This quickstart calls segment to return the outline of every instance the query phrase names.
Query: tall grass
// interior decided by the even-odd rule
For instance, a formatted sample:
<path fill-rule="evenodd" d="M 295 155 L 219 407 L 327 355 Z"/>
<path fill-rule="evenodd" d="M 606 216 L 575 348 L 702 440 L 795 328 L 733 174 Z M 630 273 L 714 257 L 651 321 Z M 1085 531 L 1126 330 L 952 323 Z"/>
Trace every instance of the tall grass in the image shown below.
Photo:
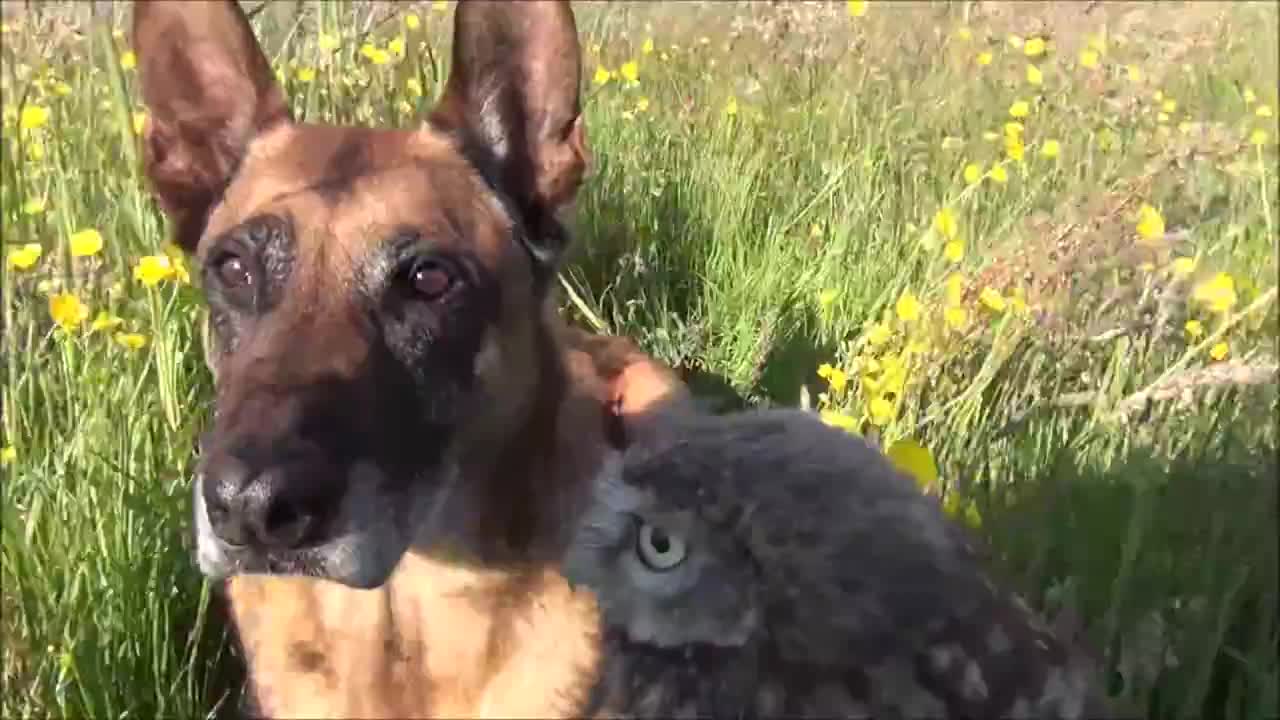
<path fill-rule="evenodd" d="M 1277 10 L 1273 4 L 1053 4 L 579 3 L 593 172 L 574 213 L 578 242 L 566 272 L 566 313 L 636 339 L 722 405 L 806 404 L 853 432 L 874 433 L 894 451 L 923 445 L 931 458 L 894 454 L 988 541 L 993 563 L 1037 606 L 1096 649 L 1117 701 L 1147 717 L 1274 717 L 1277 711 L 1276 415 Z M 143 191 L 136 154 L 137 77 L 127 61 L 126 10 L 96 24 L 82 3 L 45 3 L 5 17 L 0 212 L 4 225 L 4 372 L 0 716 L 198 716 L 225 708 L 238 677 L 216 606 L 190 559 L 188 494 L 193 442 L 212 397 L 198 338 L 200 299 L 179 256 L 164 254 L 164 223 Z M 407 126 L 432 102 L 446 74 L 451 10 L 436 3 L 274 3 L 254 18 L 300 115 L 315 121 Z M 1026 118 L 1009 116 L 1017 100 L 1029 104 Z"/>

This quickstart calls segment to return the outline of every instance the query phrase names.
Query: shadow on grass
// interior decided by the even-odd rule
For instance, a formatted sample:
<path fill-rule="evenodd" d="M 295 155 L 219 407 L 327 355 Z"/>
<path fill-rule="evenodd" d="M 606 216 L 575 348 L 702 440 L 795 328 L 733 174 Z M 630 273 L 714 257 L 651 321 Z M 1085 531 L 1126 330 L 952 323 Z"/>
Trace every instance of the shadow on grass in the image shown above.
<path fill-rule="evenodd" d="M 1241 717 L 1265 717 L 1275 713 L 1277 626 L 1276 448 L 1269 446 L 1227 456 L 1225 452 L 1164 461 L 1140 449 L 1105 468 L 1066 450 L 1037 477 L 1004 483 L 983 494 L 983 532 L 996 564 L 1048 616 L 1067 605 L 1075 617 L 1093 619 L 1090 626 L 1081 628 L 1088 646 L 1105 652 L 1104 675 L 1120 708 L 1139 717 L 1144 706 L 1148 718 L 1221 715 L 1228 708 Z"/>

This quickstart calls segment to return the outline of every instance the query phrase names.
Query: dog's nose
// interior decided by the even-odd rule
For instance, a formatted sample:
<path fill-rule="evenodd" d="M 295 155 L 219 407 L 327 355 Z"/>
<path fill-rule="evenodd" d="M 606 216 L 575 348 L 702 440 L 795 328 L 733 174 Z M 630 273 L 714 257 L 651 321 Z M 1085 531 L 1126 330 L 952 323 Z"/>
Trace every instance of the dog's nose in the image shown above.
<path fill-rule="evenodd" d="M 247 453 L 223 453 L 209 459 L 204 472 L 203 493 L 210 526 L 219 538 L 230 545 L 274 549 L 296 549 L 313 543 L 321 531 L 330 507 L 336 505 L 337 498 L 327 497 L 325 489 L 333 486 L 324 479 L 332 472 L 317 460 L 292 458 L 277 461 L 268 457 L 257 463 Z"/>

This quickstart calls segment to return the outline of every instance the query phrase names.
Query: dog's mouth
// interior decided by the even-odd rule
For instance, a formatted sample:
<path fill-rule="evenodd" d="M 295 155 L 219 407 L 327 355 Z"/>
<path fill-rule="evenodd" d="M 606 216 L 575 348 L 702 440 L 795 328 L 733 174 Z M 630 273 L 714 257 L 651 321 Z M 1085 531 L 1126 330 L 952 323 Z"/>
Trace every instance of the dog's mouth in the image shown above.
<path fill-rule="evenodd" d="M 231 543 L 218 536 L 211 523 L 202 488 L 203 477 L 198 474 L 194 481 L 193 510 L 195 525 L 196 563 L 202 573 L 211 580 L 222 580 L 238 575 L 302 576 L 329 580 L 360 589 L 376 588 L 385 582 L 422 528 L 432 526 L 433 519 L 444 515 L 439 506 L 444 503 L 452 486 L 454 473 L 447 467 L 430 474 L 436 476 L 396 487 L 385 481 L 385 476 L 371 462 L 357 465 L 347 490 L 339 501 L 335 519 L 327 533 L 304 546 L 287 548 Z"/>

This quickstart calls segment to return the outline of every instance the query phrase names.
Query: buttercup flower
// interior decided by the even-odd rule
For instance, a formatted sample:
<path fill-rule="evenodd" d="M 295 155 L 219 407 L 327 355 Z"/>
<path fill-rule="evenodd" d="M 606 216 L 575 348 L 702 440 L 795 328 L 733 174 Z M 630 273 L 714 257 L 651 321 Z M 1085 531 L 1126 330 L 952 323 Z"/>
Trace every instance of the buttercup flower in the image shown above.
<path fill-rule="evenodd" d="M 30 131 L 44 126 L 47 122 L 49 117 L 49 113 L 48 109 L 42 106 L 35 106 L 30 105 L 22 107 L 19 117 L 19 128 L 23 131 Z"/>
<path fill-rule="evenodd" d="M 990 178 L 995 182 L 1001 184 L 1005 184 L 1008 179 L 1006 168 L 1002 165 L 995 165 L 989 173 Z"/>
<path fill-rule="evenodd" d="M 958 233 L 958 224 L 953 212 L 948 208 L 944 207 L 937 211 L 933 219 L 932 227 L 934 231 L 948 239 L 954 239 Z"/>
<path fill-rule="evenodd" d="M 1044 39 L 1039 37 L 1035 37 L 1026 41 L 1023 47 L 1024 53 L 1029 57 L 1037 57 L 1045 53 L 1046 47 L 1046 43 Z"/>
<path fill-rule="evenodd" d="M 1097 67 L 1099 63 L 1099 56 L 1098 52 L 1092 49 L 1082 49 L 1079 54 L 1079 65 L 1088 69 L 1093 69 Z"/>
<path fill-rule="evenodd" d="M 627 61 L 619 69 L 620 76 L 629 84 L 634 84 L 638 82 L 638 63 L 634 61 Z"/>
<path fill-rule="evenodd" d="M 1147 240 L 1158 240 L 1164 237 L 1165 231 L 1165 225 L 1163 217 L 1157 209 L 1148 204 L 1144 204 L 1139 208 L 1137 230 L 1140 237 Z"/>
<path fill-rule="evenodd" d="M 866 0 L 848 0 L 847 5 L 848 14 L 852 17 L 861 17 L 866 14 L 867 4 Z"/>
<path fill-rule="evenodd" d="M 404 21 L 406 28 L 411 31 L 416 30 L 420 27 L 420 19 L 418 15 L 413 13 L 410 13 L 405 16 Z"/>
<path fill-rule="evenodd" d="M 1025 101 L 1020 100 L 1014 102 L 1009 109 L 1009 113 L 1012 117 L 1020 119 L 1027 117 L 1030 113 L 1030 105 Z"/>
<path fill-rule="evenodd" d="M 606 84 L 610 81 L 612 73 L 602 65 L 597 67 L 593 76 L 593 83 L 598 86 L 602 86 Z"/>
<path fill-rule="evenodd" d="M 976 184 L 982 180 L 982 169 L 980 164 L 970 163 L 964 168 L 963 175 L 965 182 L 970 185 Z"/>
<path fill-rule="evenodd" d="M 898 318 L 904 322 L 913 322 L 919 319 L 921 308 L 920 302 L 912 292 L 906 292 L 896 301 L 895 310 Z"/>
<path fill-rule="evenodd" d="M 73 330 L 85 321 L 89 314 L 89 309 L 78 297 L 71 293 L 57 293 L 50 296 L 48 301 L 50 315 L 54 322 L 67 331 Z"/>
<path fill-rule="evenodd" d="M 1043 82 L 1043 73 L 1035 64 L 1028 64 L 1026 67 L 1026 79 L 1028 83 L 1034 86 L 1040 86 Z"/>
<path fill-rule="evenodd" d="M 1238 299 L 1233 278 L 1225 272 L 1219 272 L 1209 279 L 1197 285 L 1194 289 L 1192 295 L 1193 300 L 1206 306 L 1214 313 L 1226 313 L 1235 305 Z"/>
<path fill-rule="evenodd" d="M 89 257 L 98 254 L 103 248 L 103 238 L 97 230 L 90 228 L 73 233 L 69 238 L 70 252 L 73 257 Z"/>
<path fill-rule="evenodd" d="M 1186 322 L 1184 327 L 1189 339 L 1194 340 L 1200 338 L 1204 333 L 1204 329 L 1203 325 L 1199 320 L 1191 319 Z"/>
<path fill-rule="evenodd" d="M 138 333 L 117 333 L 113 336 L 116 342 L 127 349 L 135 351 L 140 349 L 146 345 L 147 341 L 146 336 Z"/>
<path fill-rule="evenodd" d="M 1060 143 L 1056 140 L 1051 139 L 1045 141 L 1042 145 L 1040 151 L 1041 156 L 1049 159 L 1053 159 L 1058 157 L 1060 153 Z"/>
<path fill-rule="evenodd" d="M 1004 311 L 1006 307 L 1006 301 L 1002 295 L 997 291 L 989 287 L 985 287 L 980 293 L 979 300 L 984 306 L 993 311 L 998 313 Z"/>
<path fill-rule="evenodd" d="M 868 410 L 872 423 L 878 426 L 884 426 L 892 422 L 895 412 L 894 406 L 881 396 L 877 396 L 872 398 L 868 405 Z"/>
<path fill-rule="evenodd" d="M 161 254 L 141 257 L 134 269 L 133 277 L 147 287 L 153 287 L 174 275 L 173 264 L 169 256 Z"/>
<path fill-rule="evenodd" d="M 1229 355 L 1229 346 L 1227 342 L 1223 341 L 1215 344 L 1210 348 L 1209 353 L 1211 359 L 1215 361 L 1222 361 Z"/>
<path fill-rule="evenodd" d="M 955 263 L 962 261 L 964 254 L 964 243 L 960 240 L 951 240 L 944 245 L 944 258 L 950 262 Z"/>
<path fill-rule="evenodd" d="M 17 459 L 17 453 L 16 448 L 12 445 L 8 445 L 0 449 L 0 465 L 9 465 Z"/>
<path fill-rule="evenodd" d="M 9 266 L 18 270 L 27 270 L 34 266 L 38 261 L 42 254 L 42 246 L 37 243 L 28 243 L 9 250 L 7 260 Z"/>
<path fill-rule="evenodd" d="M 993 60 L 993 53 L 989 51 L 982 51 L 977 54 L 976 61 L 979 66 L 989 66 Z"/>
<path fill-rule="evenodd" d="M 953 306 L 944 309 L 944 320 L 949 329 L 956 330 L 961 330 L 967 322 L 967 311 L 962 307 Z"/>
<path fill-rule="evenodd" d="M 647 38 L 643 41 L 641 49 L 641 53 L 645 55 L 651 54 L 654 50 L 654 42 L 652 38 Z"/>
<path fill-rule="evenodd" d="M 21 209 L 23 214 L 28 215 L 36 215 L 44 212 L 46 208 L 46 201 L 42 198 L 31 198 L 24 202 Z"/>

